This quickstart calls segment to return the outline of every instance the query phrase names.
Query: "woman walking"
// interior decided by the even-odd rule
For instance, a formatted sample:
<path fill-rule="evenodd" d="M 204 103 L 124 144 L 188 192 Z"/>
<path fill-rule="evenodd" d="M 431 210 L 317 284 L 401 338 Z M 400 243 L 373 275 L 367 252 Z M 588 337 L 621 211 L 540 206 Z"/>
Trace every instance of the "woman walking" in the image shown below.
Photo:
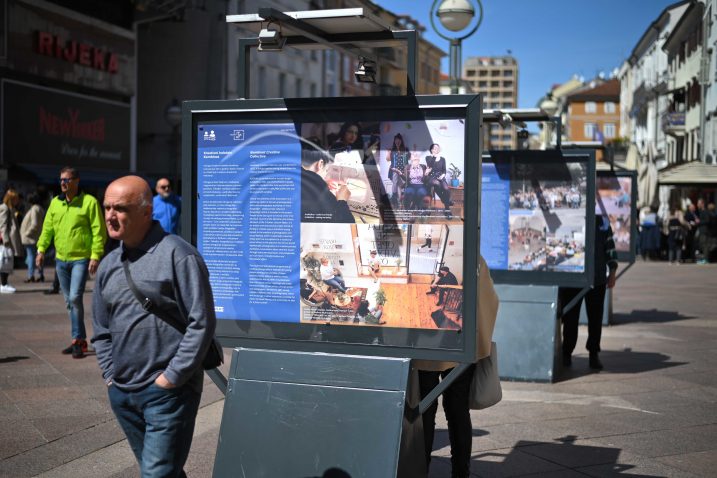
<path fill-rule="evenodd" d="M 27 201 L 31 206 L 23 218 L 20 229 L 21 240 L 24 247 L 26 255 L 25 260 L 28 270 L 25 282 L 44 282 L 44 276 L 43 267 L 36 268 L 35 257 L 37 253 L 37 242 L 41 233 L 45 213 L 44 209 L 40 206 L 40 196 L 35 192 L 28 196 Z M 37 279 L 35 277 L 35 270 L 38 269 L 39 275 Z"/>
<path fill-rule="evenodd" d="M 4 247 L 11 249 L 15 257 L 21 257 L 24 255 L 16 214 L 16 210 L 20 203 L 20 198 L 17 192 L 13 189 L 8 189 L 3 198 L 3 202 L 0 205 L 0 239 Z M 0 293 L 5 294 L 11 294 L 17 290 L 9 284 L 8 280 L 9 276 L 9 272 L 0 272 Z"/>

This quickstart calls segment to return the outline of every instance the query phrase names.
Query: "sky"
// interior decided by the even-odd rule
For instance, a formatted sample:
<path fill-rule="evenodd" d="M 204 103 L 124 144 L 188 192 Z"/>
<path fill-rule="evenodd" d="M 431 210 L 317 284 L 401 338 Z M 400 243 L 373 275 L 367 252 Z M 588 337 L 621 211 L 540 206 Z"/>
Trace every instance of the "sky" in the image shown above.
<path fill-rule="evenodd" d="M 473 35 L 463 41 L 463 63 L 470 56 L 491 56 L 506 55 L 510 49 L 519 66 L 518 104 L 519 108 L 533 108 L 552 85 L 563 83 L 575 75 L 583 76 L 586 80 L 596 77 L 601 71 L 608 75 L 625 61 L 642 35 L 665 8 L 679 0 L 482 0 L 484 14 L 481 25 Z M 449 42 L 437 35 L 431 26 L 429 14 L 433 0 L 372 0 L 378 5 L 397 14 L 408 14 L 426 27 L 424 38 L 448 53 Z M 448 57 L 443 60 L 441 71 L 447 74 L 449 70 Z M 441 28 L 440 21 L 435 18 L 436 27 Z M 448 31 L 442 30 L 448 36 L 457 36 Z"/>

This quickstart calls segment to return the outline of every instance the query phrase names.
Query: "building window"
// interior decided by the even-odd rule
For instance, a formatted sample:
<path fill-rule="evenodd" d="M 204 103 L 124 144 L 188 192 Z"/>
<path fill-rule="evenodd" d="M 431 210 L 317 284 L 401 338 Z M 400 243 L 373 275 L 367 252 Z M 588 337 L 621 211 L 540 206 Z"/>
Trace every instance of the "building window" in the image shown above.
<path fill-rule="evenodd" d="M 491 87 L 498 87 L 500 86 L 500 82 L 498 81 L 491 81 Z"/>
<path fill-rule="evenodd" d="M 588 140 L 593 140 L 594 137 L 597 129 L 597 125 L 594 123 L 585 123 L 584 126 L 584 137 Z"/>
<path fill-rule="evenodd" d="M 466 69 L 466 76 L 474 76 L 476 75 L 476 71 L 472 69 L 468 69 L 467 71 Z"/>
<path fill-rule="evenodd" d="M 615 113 L 616 109 L 616 106 L 614 102 L 605 102 L 604 105 L 604 109 L 605 113 Z"/>
<path fill-rule="evenodd" d="M 315 83 L 311 83 L 310 86 L 310 97 L 316 97 L 317 95 L 317 88 Z"/>
<path fill-rule="evenodd" d="M 614 123 L 605 123 L 604 126 L 604 138 L 608 139 L 610 138 L 614 138 L 616 135 L 616 127 Z"/>
<path fill-rule="evenodd" d="M 478 84 L 478 86 L 483 88 L 487 87 L 487 81 L 479 81 Z"/>
<path fill-rule="evenodd" d="M 588 113 L 596 113 L 597 108 L 595 102 L 586 102 L 585 105 L 585 112 Z"/>
<path fill-rule="evenodd" d="M 284 98 L 286 94 L 286 74 L 284 73 L 280 73 L 279 76 L 279 86 L 278 84 L 279 92 L 278 97 L 280 98 Z"/>
<path fill-rule="evenodd" d="M 296 78 L 295 83 L 295 96 L 298 98 L 302 97 L 302 91 L 303 87 L 302 80 L 301 78 Z"/>
<path fill-rule="evenodd" d="M 503 73 L 503 77 L 513 77 L 513 71 L 511 70 L 504 70 Z"/>
<path fill-rule="evenodd" d="M 513 86 L 513 81 L 504 81 L 503 83 L 503 87 L 508 88 L 512 88 Z"/>

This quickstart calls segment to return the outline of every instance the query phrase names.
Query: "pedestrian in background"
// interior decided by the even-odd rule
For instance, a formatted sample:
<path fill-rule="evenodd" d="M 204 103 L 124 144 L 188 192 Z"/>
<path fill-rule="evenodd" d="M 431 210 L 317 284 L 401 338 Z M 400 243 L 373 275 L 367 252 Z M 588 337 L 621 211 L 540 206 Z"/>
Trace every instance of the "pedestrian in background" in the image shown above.
<path fill-rule="evenodd" d="M 178 234 L 181 211 L 181 198 L 172 192 L 171 184 L 168 178 L 162 178 L 157 181 L 155 190 L 157 194 L 153 199 L 153 219 L 158 221 L 165 231 L 172 234 Z"/>
<path fill-rule="evenodd" d="M 62 354 L 71 354 L 73 358 L 82 358 L 87 350 L 86 332 L 84 318 L 83 295 L 88 274 L 96 273 L 103 252 L 106 235 L 106 231 L 99 204 L 94 197 L 81 191 L 79 185 L 80 181 L 79 172 L 74 168 L 67 166 L 60 171 L 61 194 L 52 200 L 46 214 L 41 235 L 38 241 L 36 263 L 39 268 L 43 266 L 45 253 L 53 241 L 56 251 L 56 272 L 67 306 L 71 323 L 72 342 L 68 347 L 62 350 Z"/>
<path fill-rule="evenodd" d="M 614 287 L 616 280 L 616 271 L 618 266 L 616 250 L 611 226 L 607 217 L 598 214 L 595 218 L 594 272 L 593 287 L 569 310 L 563 313 L 562 319 L 563 325 L 563 365 L 569 368 L 572 364 L 572 354 L 577 343 L 579 319 L 582 301 L 585 300 L 588 320 L 588 338 L 585 346 L 589 352 L 589 368 L 599 371 L 603 366 L 599 358 L 603 314 L 606 289 Z M 562 308 L 571 301 L 580 293 L 581 288 L 560 287 L 559 292 L 559 300 Z"/>
<path fill-rule="evenodd" d="M 109 253 L 100 265 L 93 293 L 93 342 L 104 380 L 107 385 L 110 404 L 140 466 L 141 477 L 186 477 L 183 468 L 190 449 L 203 383 L 202 362 L 213 338 L 216 322 L 213 299 L 207 268 L 198 251 L 178 236 L 166 233 L 158 222 L 152 220 L 152 194 L 147 182 L 136 176 L 127 176 L 112 182 L 105 193 L 104 212 L 109 238 L 122 241 L 120 246 Z M 145 297 L 150 297 L 157 307 L 186 327 L 184 334 L 145 308 L 128 286 L 132 283 Z"/>
<path fill-rule="evenodd" d="M 20 197 L 14 189 L 10 188 L 6 192 L 0 205 L 0 242 L 2 242 L 3 246 L 12 250 L 13 257 L 23 257 L 24 253 L 18 225 L 17 216 L 16 212 L 20 204 Z M 9 272 L 0 272 L 0 293 L 7 294 L 11 294 L 17 290 L 9 284 Z"/>
<path fill-rule="evenodd" d="M 28 196 L 27 201 L 30 205 L 23 218 L 21 225 L 20 231 L 22 243 L 25 249 L 27 270 L 27 277 L 24 282 L 44 282 L 44 274 L 43 267 L 36 267 L 35 260 L 37 252 L 37 242 L 41 233 L 45 212 L 40 204 L 41 200 L 38 193 L 34 192 Z M 35 272 L 36 268 L 39 273 L 38 279 L 35 278 Z"/>
<path fill-rule="evenodd" d="M 447 422 L 451 449 L 451 477 L 466 478 L 470 477 L 470 462 L 472 447 L 472 425 L 469 405 L 470 391 L 475 365 L 471 365 L 467 370 L 445 389 L 442 395 L 442 403 Z M 476 336 L 478 359 L 488 357 L 491 352 L 491 342 L 499 305 L 499 302 L 487 264 L 481 255 L 480 262 L 478 313 Z M 421 400 L 425 397 L 458 365 L 454 362 L 444 362 L 417 360 L 414 364 L 419 371 L 419 384 Z M 426 464 L 429 469 L 433 446 L 435 429 L 435 421 L 438 405 L 437 399 L 422 415 Z"/>
<path fill-rule="evenodd" d="M 684 216 L 684 220 L 688 225 L 683 250 L 683 260 L 685 261 L 690 260 L 695 261 L 695 236 L 699 223 L 699 218 L 696 211 L 696 206 L 692 203 L 690 203 Z"/>
<path fill-rule="evenodd" d="M 684 215 L 680 209 L 675 207 L 672 207 L 666 221 L 668 232 L 668 259 L 670 264 L 679 264 L 682 260 L 682 251 L 684 244 L 687 229 L 689 228 L 689 224 L 684 220 Z"/>

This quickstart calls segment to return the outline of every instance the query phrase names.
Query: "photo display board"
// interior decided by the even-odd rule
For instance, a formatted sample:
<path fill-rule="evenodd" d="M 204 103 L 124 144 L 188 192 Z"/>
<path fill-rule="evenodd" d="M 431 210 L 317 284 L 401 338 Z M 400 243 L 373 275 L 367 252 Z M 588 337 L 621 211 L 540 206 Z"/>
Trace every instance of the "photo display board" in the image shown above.
<path fill-rule="evenodd" d="M 480 122 L 480 98 L 476 95 L 423 97 L 248 100 L 185 103 L 185 127 L 191 128 L 191 140 L 184 143 L 191 159 L 192 237 L 209 269 L 218 321 L 217 334 L 224 345 L 419 358 L 474 360 L 476 296 L 477 279 L 480 148 L 478 136 L 466 134 L 471 128 L 477 132 Z"/>
<path fill-rule="evenodd" d="M 619 261 L 634 262 L 636 253 L 637 235 L 637 176 L 635 171 L 611 171 L 597 170 L 596 175 L 596 204 L 595 208 L 596 214 L 608 217 L 613 233 Z"/>
<path fill-rule="evenodd" d="M 519 284 L 552 284 L 564 286 L 581 287 L 592 284 L 594 213 L 595 202 L 588 199 L 594 197 L 595 183 L 594 157 L 587 153 L 564 154 L 559 151 L 512 150 L 508 151 L 492 151 L 483 157 L 481 196 L 481 252 L 491 270 L 491 274 L 496 282 Z"/>

